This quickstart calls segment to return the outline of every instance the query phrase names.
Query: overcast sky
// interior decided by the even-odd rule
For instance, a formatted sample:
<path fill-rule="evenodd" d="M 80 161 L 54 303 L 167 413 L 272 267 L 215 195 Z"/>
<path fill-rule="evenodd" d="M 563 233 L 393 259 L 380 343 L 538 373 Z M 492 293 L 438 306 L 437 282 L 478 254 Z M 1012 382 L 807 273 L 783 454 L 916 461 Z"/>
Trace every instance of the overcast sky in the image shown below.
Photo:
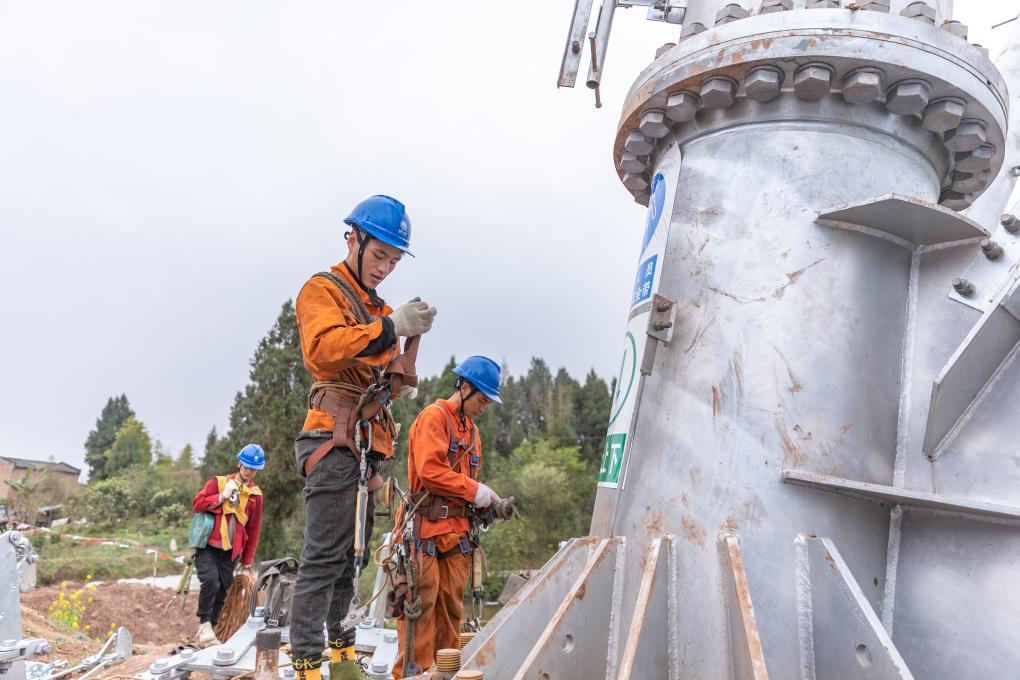
<path fill-rule="evenodd" d="M 610 153 L 624 93 L 661 43 L 674 39 L 677 27 L 647 22 L 641 9 L 618 12 L 608 56 L 600 111 L 587 88 L 557 91 L 555 80 L 573 2 L 259 2 L 0 2 L 0 455 L 63 460 L 82 467 L 82 443 L 109 395 L 124 393 L 151 433 L 176 453 L 189 441 L 200 449 L 211 426 L 224 430 L 234 395 L 247 381 L 250 358 L 258 342 L 309 275 L 343 259 L 341 219 L 353 204 L 372 193 L 390 193 L 405 202 L 412 218 L 414 259 L 406 259 L 379 291 L 393 304 L 419 294 L 440 309 L 436 325 L 423 342 L 418 371 L 434 374 L 451 355 L 489 354 L 521 373 L 535 355 L 580 377 L 591 368 L 609 378 L 617 362 L 645 214 L 616 178 Z M 990 23 L 1010 17 L 1018 2 L 958 1 L 956 16 L 971 26 L 971 40 L 993 47 L 1008 27 L 990 33 Z"/>

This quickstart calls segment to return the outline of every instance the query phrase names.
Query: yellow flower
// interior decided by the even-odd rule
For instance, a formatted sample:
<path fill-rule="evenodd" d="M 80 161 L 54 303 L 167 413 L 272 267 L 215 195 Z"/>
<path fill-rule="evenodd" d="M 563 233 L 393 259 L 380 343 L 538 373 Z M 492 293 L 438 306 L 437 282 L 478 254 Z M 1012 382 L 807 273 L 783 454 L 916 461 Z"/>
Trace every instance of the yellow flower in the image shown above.
<path fill-rule="evenodd" d="M 84 630 L 86 631 L 89 631 L 91 627 L 89 624 L 87 624 L 84 626 Z"/>
<path fill-rule="evenodd" d="M 92 578 L 92 574 L 87 574 L 85 578 L 87 579 L 85 580 L 91 580 Z"/>
<path fill-rule="evenodd" d="M 73 629 L 78 629 L 79 627 L 77 620 L 71 623 Z"/>
<path fill-rule="evenodd" d="M 94 598 L 90 596 L 90 597 L 87 598 L 87 602 L 90 603 L 92 603 L 94 600 Z"/>

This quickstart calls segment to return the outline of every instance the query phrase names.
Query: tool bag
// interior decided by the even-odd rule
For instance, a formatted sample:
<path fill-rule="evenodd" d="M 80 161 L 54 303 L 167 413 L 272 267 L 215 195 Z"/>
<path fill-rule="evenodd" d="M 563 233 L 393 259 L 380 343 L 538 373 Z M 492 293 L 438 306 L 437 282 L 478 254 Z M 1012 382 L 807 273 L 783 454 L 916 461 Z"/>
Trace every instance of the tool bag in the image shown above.
<path fill-rule="evenodd" d="M 289 625 L 294 587 L 297 578 L 298 562 L 295 558 L 289 556 L 280 559 L 265 561 L 260 564 L 259 572 L 249 605 L 250 615 L 254 615 L 257 606 L 263 606 L 265 614 L 265 620 L 268 625 L 282 627 Z M 261 598 L 262 604 L 258 605 Z"/>
<path fill-rule="evenodd" d="M 188 544 L 190 548 L 198 549 L 205 548 L 207 545 L 215 524 L 215 519 L 214 514 L 203 512 L 194 514 L 188 533 Z"/>

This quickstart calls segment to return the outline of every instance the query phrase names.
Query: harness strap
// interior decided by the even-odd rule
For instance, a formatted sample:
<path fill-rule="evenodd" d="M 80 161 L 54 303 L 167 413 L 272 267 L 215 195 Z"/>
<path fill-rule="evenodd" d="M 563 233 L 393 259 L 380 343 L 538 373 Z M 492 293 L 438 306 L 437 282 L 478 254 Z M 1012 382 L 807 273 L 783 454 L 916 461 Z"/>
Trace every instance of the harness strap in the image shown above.
<path fill-rule="evenodd" d="M 461 554 L 470 555 L 477 545 L 466 536 L 460 539 L 457 545 L 450 549 L 445 551 L 441 551 L 437 550 L 436 543 L 433 539 L 418 539 L 416 545 L 418 550 L 424 555 L 428 555 L 438 560 L 445 559 L 457 554 Z"/>

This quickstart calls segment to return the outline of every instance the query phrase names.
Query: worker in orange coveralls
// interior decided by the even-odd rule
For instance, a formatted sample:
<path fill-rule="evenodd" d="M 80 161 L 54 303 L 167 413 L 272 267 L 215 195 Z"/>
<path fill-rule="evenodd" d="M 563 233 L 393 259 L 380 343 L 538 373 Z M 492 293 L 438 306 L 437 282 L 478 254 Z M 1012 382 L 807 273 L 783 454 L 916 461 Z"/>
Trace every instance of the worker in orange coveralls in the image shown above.
<path fill-rule="evenodd" d="M 298 469 L 305 478 L 304 495 L 306 514 L 303 549 L 292 601 L 290 635 L 293 665 L 299 680 L 320 680 L 323 650 L 328 646 L 333 665 L 354 663 L 354 630 L 341 626 L 354 596 L 356 500 L 361 464 L 350 447 L 335 445 L 333 429 L 351 420 L 358 399 L 379 377 L 381 371 L 398 354 L 398 338 L 422 335 L 430 329 L 437 310 L 416 298 L 393 310 L 379 296 L 376 289 L 389 275 L 409 249 L 411 225 L 403 204 L 390 196 L 377 195 L 360 202 L 344 221 L 349 228 L 345 235 L 348 251 L 345 260 L 306 282 L 297 298 L 295 308 L 304 363 L 315 381 L 309 399 L 309 411 L 294 446 Z M 393 455 L 392 439 L 397 429 L 387 406 L 370 424 L 369 489 L 378 477 L 377 464 Z M 369 538 L 372 530 L 372 512 L 367 513 L 366 529 Z M 396 396 L 410 396 L 413 389 L 407 386 Z"/>
<path fill-rule="evenodd" d="M 476 547 L 469 538 L 471 513 L 467 505 L 482 509 L 501 503 L 499 496 L 477 478 L 481 462 L 481 444 L 479 432 L 474 422 L 492 402 L 500 403 L 500 368 L 493 360 L 481 356 L 471 356 L 453 370 L 457 377 L 456 390 L 448 400 L 440 399 L 420 412 L 409 432 L 408 476 L 412 500 L 418 507 L 416 520 L 417 546 L 421 559 L 416 592 L 421 599 L 421 615 L 413 624 L 414 663 L 424 670 L 433 665 L 436 650 L 459 647 L 459 630 L 464 608 L 464 596 L 472 565 L 471 554 Z M 405 615 L 398 618 L 399 655 L 393 669 L 393 678 L 403 678 L 408 625 Z"/>

